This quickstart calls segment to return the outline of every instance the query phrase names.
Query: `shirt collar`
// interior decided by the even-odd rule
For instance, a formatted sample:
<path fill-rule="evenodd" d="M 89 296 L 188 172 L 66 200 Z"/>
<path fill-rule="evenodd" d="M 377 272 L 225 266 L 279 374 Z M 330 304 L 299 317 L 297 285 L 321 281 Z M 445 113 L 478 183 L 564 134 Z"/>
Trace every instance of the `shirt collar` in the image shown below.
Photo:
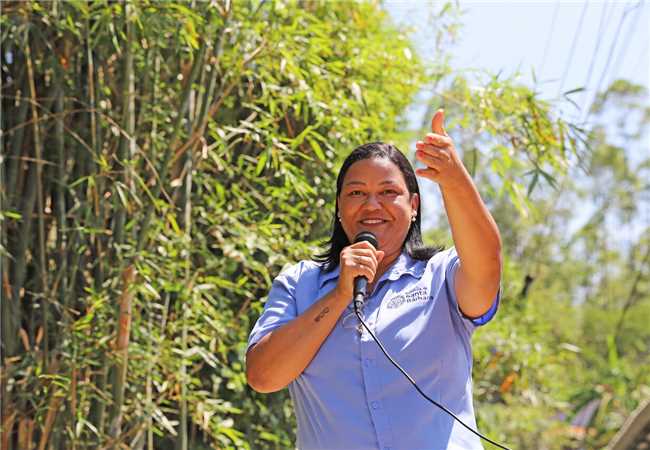
<path fill-rule="evenodd" d="M 413 259 L 403 248 L 402 252 L 389 268 L 382 276 L 379 281 L 380 282 L 387 279 L 393 281 L 397 280 L 403 275 L 408 274 L 416 278 L 421 278 L 425 270 L 427 263 L 427 261 Z M 335 279 L 338 279 L 340 272 L 340 266 L 337 266 L 335 269 L 329 272 L 323 272 L 322 269 L 319 279 L 319 288 L 321 288 L 328 282 Z"/>

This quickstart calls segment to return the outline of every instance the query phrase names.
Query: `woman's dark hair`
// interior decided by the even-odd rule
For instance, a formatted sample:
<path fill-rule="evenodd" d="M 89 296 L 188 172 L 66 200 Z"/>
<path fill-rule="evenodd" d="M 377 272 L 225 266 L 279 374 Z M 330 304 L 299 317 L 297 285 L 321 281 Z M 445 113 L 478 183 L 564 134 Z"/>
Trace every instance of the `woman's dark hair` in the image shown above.
<path fill-rule="evenodd" d="M 326 272 L 332 271 L 339 265 L 340 253 L 350 243 L 340 223 L 337 219 L 338 213 L 338 198 L 341 192 L 345 176 L 352 164 L 359 161 L 372 158 L 384 158 L 395 164 L 402 173 L 411 197 L 414 193 L 420 195 L 416 176 L 410 163 L 403 153 L 393 145 L 380 142 L 374 142 L 361 145 L 352 151 L 344 161 L 337 178 L 336 201 L 333 221 L 332 236 L 326 244 L 330 246 L 323 254 L 315 255 L 313 259 L 323 264 Z M 411 224 L 403 245 L 410 257 L 419 260 L 427 260 L 439 251 L 441 247 L 426 247 L 423 243 L 421 233 L 421 201 L 418 205 L 416 220 Z"/>

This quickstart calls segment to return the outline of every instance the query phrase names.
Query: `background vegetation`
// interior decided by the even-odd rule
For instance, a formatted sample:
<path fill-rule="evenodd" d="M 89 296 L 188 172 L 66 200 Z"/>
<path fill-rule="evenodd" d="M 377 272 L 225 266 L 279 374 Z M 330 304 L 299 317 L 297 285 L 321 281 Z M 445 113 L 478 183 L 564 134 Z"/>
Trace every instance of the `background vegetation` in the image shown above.
<path fill-rule="evenodd" d="M 439 32 L 437 64 L 429 66 L 418 57 L 405 31 L 395 28 L 377 4 L 337 2 L 214 2 L 5 2 L 2 6 L 2 204 L 2 449 L 61 448 L 287 448 L 293 446 L 294 424 L 287 392 L 260 396 L 246 386 L 243 363 L 246 340 L 272 279 L 284 264 L 310 256 L 330 231 L 336 168 L 352 147 L 371 140 L 395 141 L 405 152 L 411 147 L 404 114 L 417 92 L 432 96 L 432 108 L 444 104 L 451 122 L 448 127 L 496 218 L 505 241 L 504 303 L 497 320 L 477 333 L 475 340 L 475 398 L 481 430 L 515 448 L 602 448 L 641 399 L 650 396 L 649 220 L 638 215 L 648 200 L 650 162 L 647 153 L 630 158 L 624 150 L 639 147 L 649 120 L 646 90 L 619 80 L 601 95 L 592 112 L 598 126 L 587 129 L 565 121 L 531 89 L 494 76 L 467 80 L 445 63 L 445 38 L 458 25 L 453 4 L 440 8 L 433 24 Z M 427 235 L 432 242 L 450 243 L 444 220 Z M 620 120 L 625 141 L 613 143 L 609 136 Z M 594 205 L 585 221 L 574 216 L 583 205 Z M 616 231 L 625 233 L 626 240 L 613 239 Z"/>

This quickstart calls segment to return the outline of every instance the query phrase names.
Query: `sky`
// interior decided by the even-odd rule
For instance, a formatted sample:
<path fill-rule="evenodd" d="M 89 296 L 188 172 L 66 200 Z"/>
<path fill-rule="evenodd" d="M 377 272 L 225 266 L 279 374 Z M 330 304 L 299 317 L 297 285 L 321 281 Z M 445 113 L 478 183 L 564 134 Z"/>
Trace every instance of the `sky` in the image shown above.
<path fill-rule="evenodd" d="M 546 100 L 557 100 L 560 93 L 586 85 L 586 91 L 574 94 L 570 97 L 583 108 L 581 112 L 567 102 L 555 102 L 566 120 L 583 120 L 597 90 L 602 90 L 616 78 L 624 78 L 650 88 L 650 0 L 618 1 L 515 0 L 503 1 L 472 0 L 458 2 L 463 13 L 460 19 L 462 26 L 454 43 L 447 47 L 452 53 L 451 67 L 456 70 L 481 69 L 509 76 L 519 72 L 521 82 L 536 88 Z M 431 10 L 439 10 L 444 2 L 394 0 L 384 0 L 383 5 L 397 24 L 411 27 L 415 30 L 411 35 L 420 54 L 426 58 L 436 57 L 433 52 L 434 32 L 430 24 Z M 414 107 L 408 117 L 413 129 L 418 129 L 422 121 L 423 108 Z M 425 228 L 435 223 L 426 210 L 438 210 L 443 205 L 434 197 L 434 201 L 423 211 Z M 650 140 L 642 144 L 641 152 L 650 152 Z M 533 69 L 537 78 L 537 84 L 532 80 Z M 649 210 L 642 216 L 650 217 Z M 581 216 L 588 216 L 586 209 Z"/>
<path fill-rule="evenodd" d="M 596 88 L 602 89 L 617 77 L 622 77 L 650 87 L 650 1 L 578 1 L 538 0 L 482 1 L 459 1 L 463 14 L 461 20 L 462 26 L 456 42 L 451 46 L 452 66 L 456 69 L 478 68 L 510 75 L 520 71 L 523 82 L 533 85 L 531 71 L 535 70 L 538 80 L 537 87 L 547 99 L 557 98 L 558 93 L 583 86 L 589 87 L 586 93 L 573 98 L 581 105 L 590 103 Z M 415 27 L 414 40 L 421 53 L 428 54 L 434 36 L 428 21 L 432 4 L 436 10 L 442 2 L 386 0 L 384 6 L 397 23 Z"/>

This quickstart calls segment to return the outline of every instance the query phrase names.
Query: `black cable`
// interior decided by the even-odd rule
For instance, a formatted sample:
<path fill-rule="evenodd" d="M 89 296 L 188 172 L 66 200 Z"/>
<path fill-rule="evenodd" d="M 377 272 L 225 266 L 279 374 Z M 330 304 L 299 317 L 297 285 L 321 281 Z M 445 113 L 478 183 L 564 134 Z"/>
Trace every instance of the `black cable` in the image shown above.
<path fill-rule="evenodd" d="M 504 450 L 510 450 L 510 449 L 494 441 L 483 435 L 466 424 L 447 408 L 441 404 L 432 399 L 423 392 L 413 379 L 387 352 L 383 345 L 370 329 L 362 318 L 359 312 L 359 307 L 360 301 L 354 300 L 353 302 L 355 314 L 363 326 L 370 334 L 387 358 L 409 381 L 423 397 L 447 413 L 467 429 L 482 439 Z"/>
<path fill-rule="evenodd" d="M 624 10 L 615 33 L 615 36 L 612 42 L 606 62 L 605 67 L 602 72 L 596 88 L 594 94 L 594 98 L 590 107 L 585 112 L 586 115 L 582 122 L 584 125 L 586 123 L 591 113 L 591 109 L 593 106 L 595 98 L 597 98 L 599 92 L 613 58 L 614 52 L 619 38 L 621 33 L 620 32 L 623 25 L 629 12 L 630 12 L 638 8 L 643 4 L 643 0 L 639 0 L 637 5 Z"/>
<path fill-rule="evenodd" d="M 583 99 L 583 106 L 581 112 L 586 110 L 588 97 L 587 96 L 587 91 L 593 70 L 598 56 L 598 52 L 602 38 L 604 34 L 604 30 L 605 20 L 607 16 L 608 4 L 608 0 L 606 0 L 603 5 L 603 9 L 602 11 L 598 29 L 597 34 L 598 35 L 594 51 L 591 60 L 588 71 L 586 80 L 584 84 Z"/>
<path fill-rule="evenodd" d="M 562 92 L 562 91 L 569 69 L 572 65 L 574 53 L 579 38 L 589 2 L 585 1 L 579 21 L 578 27 L 575 34 L 567 62 L 561 81 L 558 93 L 558 97 Z"/>
<path fill-rule="evenodd" d="M 555 35 L 553 34 L 558 13 L 560 4 L 559 0 L 556 3 L 553 13 L 549 34 L 547 38 L 541 63 L 537 78 L 538 79 L 543 76 L 543 72 L 545 65 L 552 38 Z"/>

